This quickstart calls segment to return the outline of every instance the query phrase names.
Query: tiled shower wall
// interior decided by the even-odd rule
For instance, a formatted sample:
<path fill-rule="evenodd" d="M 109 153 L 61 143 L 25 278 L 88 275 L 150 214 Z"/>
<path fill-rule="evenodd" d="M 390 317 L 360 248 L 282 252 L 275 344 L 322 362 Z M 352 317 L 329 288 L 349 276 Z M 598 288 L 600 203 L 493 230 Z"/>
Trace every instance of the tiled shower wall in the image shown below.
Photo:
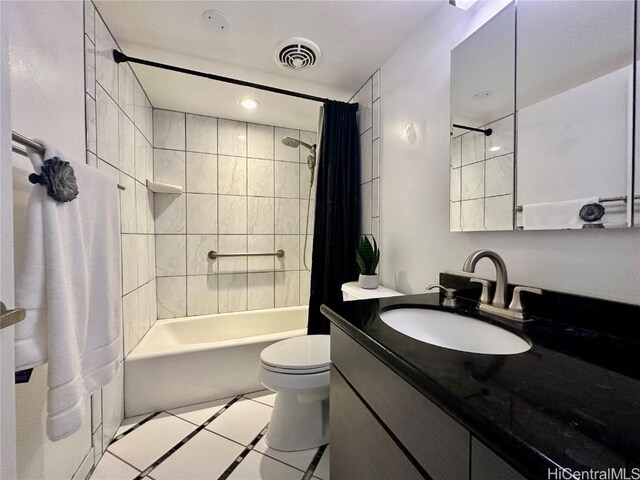
<path fill-rule="evenodd" d="M 482 133 L 471 131 L 451 139 L 450 202 L 450 231 L 512 230 L 513 226 L 514 162 L 514 139 L 513 114 L 481 127 L 493 129 L 491 136 L 486 136 Z"/>
<path fill-rule="evenodd" d="M 87 147 L 87 162 L 96 166 L 125 188 L 120 194 L 122 254 L 123 358 L 129 353 L 156 320 L 155 265 L 155 246 L 153 204 L 153 195 L 146 187 L 146 179 L 153 176 L 152 119 L 152 106 L 140 84 L 128 64 L 115 64 L 111 51 L 118 46 L 92 2 L 85 2 L 85 64 Z M 99 392 L 92 396 L 92 423 L 93 441 L 97 461 L 123 419 L 123 367 L 119 376 Z"/>
<path fill-rule="evenodd" d="M 306 163 L 308 152 L 304 147 L 290 148 L 281 143 L 282 137 L 289 136 L 311 144 L 316 142 L 316 133 L 164 110 L 154 109 L 154 181 L 185 187 L 183 194 L 155 194 L 156 234 L 156 260 L 158 319 L 299 305 L 308 303 L 310 274 L 304 267 L 302 257 L 310 172 Z M 208 259 L 207 254 L 211 249 L 222 253 L 273 252 L 279 249 L 286 251 L 283 259 L 270 256 Z M 307 258 L 310 267 L 312 238 L 309 234 Z M 312 233 L 313 221 L 311 217 L 308 230 Z"/>
<path fill-rule="evenodd" d="M 380 88 L 380 70 L 377 70 L 359 90 L 351 100 L 359 104 L 357 118 L 360 137 L 361 165 L 361 202 L 362 208 L 361 233 L 374 236 L 379 245 L 381 244 L 380 229 L 380 109 L 381 105 Z"/>

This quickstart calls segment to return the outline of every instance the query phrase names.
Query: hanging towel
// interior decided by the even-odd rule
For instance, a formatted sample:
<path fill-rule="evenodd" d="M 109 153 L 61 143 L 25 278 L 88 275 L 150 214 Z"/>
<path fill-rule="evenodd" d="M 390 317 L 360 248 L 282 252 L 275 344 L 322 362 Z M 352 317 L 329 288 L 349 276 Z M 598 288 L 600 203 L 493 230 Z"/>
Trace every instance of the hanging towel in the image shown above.
<path fill-rule="evenodd" d="M 72 162 L 79 190 L 78 198 L 66 203 L 59 203 L 47 195 L 47 189 L 39 184 L 32 187 L 27 208 L 25 235 L 16 263 L 16 303 L 24 307 L 27 313 L 26 319 L 16 326 L 15 357 L 17 371 L 48 363 L 47 436 L 54 441 L 67 437 L 79 429 L 84 417 L 84 398 L 93 391 L 107 384 L 118 371 L 122 354 L 122 344 L 119 213 L 117 185 L 96 169 L 78 162 Z M 44 160 L 55 156 L 64 159 L 56 150 L 40 141 L 45 147 L 45 157 L 27 148 L 35 172 L 39 173 Z"/>
<path fill-rule="evenodd" d="M 523 205 L 523 225 L 525 230 L 575 229 L 581 229 L 585 222 L 581 219 L 579 214 L 582 207 L 587 204 L 596 203 L 599 201 L 598 196 L 589 198 L 555 202 L 531 204 Z"/>

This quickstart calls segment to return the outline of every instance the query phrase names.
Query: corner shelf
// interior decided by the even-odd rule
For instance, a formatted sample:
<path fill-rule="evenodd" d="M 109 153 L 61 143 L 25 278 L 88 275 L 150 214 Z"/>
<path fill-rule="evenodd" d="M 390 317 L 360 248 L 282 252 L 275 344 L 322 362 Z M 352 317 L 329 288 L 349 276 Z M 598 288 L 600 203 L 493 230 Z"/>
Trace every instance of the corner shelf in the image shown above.
<path fill-rule="evenodd" d="M 153 182 L 147 179 L 146 184 L 148 189 L 155 193 L 170 194 L 183 194 L 183 186 L 161 183 Z"/>

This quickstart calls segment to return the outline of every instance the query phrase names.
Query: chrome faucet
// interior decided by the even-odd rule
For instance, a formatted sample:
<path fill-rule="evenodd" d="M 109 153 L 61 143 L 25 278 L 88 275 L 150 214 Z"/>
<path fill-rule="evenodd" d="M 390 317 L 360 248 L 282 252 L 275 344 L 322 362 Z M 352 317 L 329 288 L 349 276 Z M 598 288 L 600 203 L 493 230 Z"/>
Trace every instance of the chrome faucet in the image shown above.
<path fill-rule="evenodd" d="M 526 312 L 521 302 L 520 295 L 522 291 L 537 294 L 543 294 L 542 290 L 538 288 L 518 286 L 514 288 L 513 298 L 507 309 L 507 299 L 508 279 L 506 266 L 502 258 L 495 252 L 488 250 L 479 250 L 472 253 L 466 260 L 463 266 L 463 271 L 469 273 L 474 273 L 477 262 L 484 257 L 489 258 L 493 263 L 496 269 L 496 287 L 492 302 L 489 304 L 489 294 L 490 282 L 483 279 L 471 279 L 472 282 L 482 283 L 483 287 L 482 294 L 477 308 L 482 311 L 514 320 L 524 321 L 528 319 Z"/>

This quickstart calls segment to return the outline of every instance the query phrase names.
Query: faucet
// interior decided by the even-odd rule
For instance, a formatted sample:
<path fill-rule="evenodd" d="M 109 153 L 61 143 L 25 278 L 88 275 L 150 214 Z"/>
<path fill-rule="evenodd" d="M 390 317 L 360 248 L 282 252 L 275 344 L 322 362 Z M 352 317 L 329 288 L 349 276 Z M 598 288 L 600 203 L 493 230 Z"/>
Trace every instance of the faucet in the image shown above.
<path fill-rule="evenodd" d="M 483 279 L 471 279 L 472 282 L 477 282 L 482 283 L 483 288 L 478 307 L 479 310 L 514 320 L 526 321 L 528 316 L 521 302 L 521 292 L 527 292 L 540 295 L 544 292 L 541 289 L 532 287 L 515 286 L 512 300 L 507 309 L 507 299 L 508 279 L 506 266 L 502 258 L 495 252 L 488 250 L 479 250 L 472 253 L 466 260 L 463 266 L 463 271 L 469 273 L 474 273 L 477 262 L 484 257 L 489 258 L 493 263 L 496 269 L 496 287 L 492 302 L 489 304 L 489 294 L 490 283 Z"/>

